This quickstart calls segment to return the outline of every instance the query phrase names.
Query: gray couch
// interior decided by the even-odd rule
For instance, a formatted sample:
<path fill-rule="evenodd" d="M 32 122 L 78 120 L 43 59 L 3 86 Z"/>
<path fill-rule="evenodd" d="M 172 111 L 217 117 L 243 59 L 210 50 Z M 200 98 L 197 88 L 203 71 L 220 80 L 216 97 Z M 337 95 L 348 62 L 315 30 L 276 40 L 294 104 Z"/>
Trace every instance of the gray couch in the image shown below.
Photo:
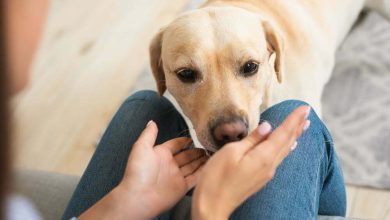
<path fill-rule="evenodd" d="M 36 207 L 44 219 L 51 220 L 60 219 L 79 180 L 79 177 L 47 172 L 31 170 L 19 170 L 15 176 L 14 190 L 19 194 L 28 198 Z"/>

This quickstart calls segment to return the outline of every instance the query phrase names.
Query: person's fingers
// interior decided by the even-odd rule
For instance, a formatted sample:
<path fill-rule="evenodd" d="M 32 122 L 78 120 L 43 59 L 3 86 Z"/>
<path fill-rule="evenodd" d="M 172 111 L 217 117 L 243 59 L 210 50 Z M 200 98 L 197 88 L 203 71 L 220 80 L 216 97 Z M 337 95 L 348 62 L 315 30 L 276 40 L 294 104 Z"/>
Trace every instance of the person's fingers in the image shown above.
<path fill-rule="evenodd" d="M 309 111 L 310 111 L 310 106 L 302 106 L 293 111 L 283 122 L 279 127 L 275 129 L 269 137 L 264 143 L 270 147 L 268 148 L 274 149 L 275 152 L 279 152 L 283 147 L 291 147 L 291 146 L 297 138 L 300 130 L 302 129 L 302 125 L 306 119 Z"/>
<path fill-rule="evenodd" d="M 300 137 L 304 130 L 305 130 L 310 126 L 310 122 L 309 120 L 305 120 L 301 125 L 299 125 L 298 131 L 295 140 L 292 145 L 288 145 L 284 146 L 276 157 L 275 164 L 277 166 L 286 158 L 291 151 L 295 150 L 296 146 L 297 148 L 298 143 L 296 139 L 297 139 Z"/>
<path fill-rule="evenodd" d="M 172 153 L 174 155 L 184 148 L 184 147 L 189 146 L 190 142 L 191 144 L 191 139 L 187 137 L 178 137 L 180 138 L 175 138 L 165 142 L 166 143 L 161 144 L 160 146 L 168 148 Z"/>
<path fill-rule="evenodd" d="M 179 167 L 181 167 L 201 157 L 206 155 L 205 151 L 204 149 L 194 148 L 192 149 L 183 151 L 175 155 L 174 157 Z"/>
<path fill-rule="evenodd" d="M 265 158 L 269 161 L 276 161 L 275 164 L 277 165 L 287 156 L 290 151 L 292 146 L 303 130 L 303 126 L 310 111 L 310 106 L 302 106 L 293 111 L 283 122 L 283 123 L 270 134 L 267 139 L 255 147 L 250 154 L 256 158 Z"/>
<path fill-rule="evenodd" d="M 185 177 L 186 184 L 187 186 L 187 190 L 189 190 L 194 187 L 197 183 L 204 166 L 204 164 L 202 165 L 196 170 L 191 174 Z"/>
<path fill-rule="evenodd" d="M 300 137 L 304 131 L 305 131 L 310 127 L 311 121 L 307 119 L 305 120 L 304 121 L 301 126 L 302 126 L 302 129 L 298 129 L 298 135 L 296 136 Z"/>
<path fill-rule="evenodd" d="M 248 151 L 259 143 L 266 139 L 267 137 L 270 133 L 272 129 L 271 125 L 267 122 L 263 122 L 256 128 L 246 137 L 239 142 L 240 146 L 240 150 L 245 153 L 246 152 Z"/>
<path fill-rule="evenodd" d="M 133 150 L 135 150 L 141 147 L 143 148 L 148 147 L 148 148 L 152 148 L 154 147 L 158 132 L 158 130 L 157 126 L 154 121 L 149 121 L 146 127 L 141 134 L 135 143 L 133 147 Z"/>
<path fill-rule="evenodd" d="M 193 173 L 202 165 L 209 159 L 207 156 L 204 156 L 200 158 L 191 162 L 184 166 L 180 167 L 180 169 L 184 177 L 185 177 Z"/>

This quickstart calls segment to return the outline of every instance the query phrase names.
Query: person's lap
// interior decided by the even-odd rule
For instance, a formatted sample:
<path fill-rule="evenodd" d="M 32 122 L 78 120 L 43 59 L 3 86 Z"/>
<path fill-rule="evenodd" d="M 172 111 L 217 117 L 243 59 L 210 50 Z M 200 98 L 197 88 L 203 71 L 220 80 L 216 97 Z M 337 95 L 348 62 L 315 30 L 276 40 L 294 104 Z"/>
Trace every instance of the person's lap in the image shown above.
<path fill-rule="evenodd" d="M 333 144 L 329 132 L 313 111 L 309 117 L 312 123 L 310 127 L 299 140 L 297 149 L 288 156 L 278 169 L 273 179 L 261 190 L 250 198 L 232 214 L 232 219 L 270 219 L 277 218 L 302 219 L 315 218 L 317 214 L 332 215 L 345 215 L 345 190 L 341 172 L 338 161 L 333 149 Z M 183 119 L 171 103 L 166 99 L 151 91 L 141 91 L 129 97 L 120 108 L 109 125 L 74 193 L 64 214 L 63 219 L 67 219 L 79 215 L 90 207 L 115 187 L 121 181 L 133 143 L 135 142 L 149 120 L 154 120 L 159 128 L 159 132 L 156 145 L 176 137 L 188 135 L 187 128 Z M 270 122 L 274 128 L 295 108 L 306 103 L 298 101 L 286 101 L 268 109 L 261 115 L 261 119 Z M 171 213 L 167 211 L 161 218 L 169 218 Z"/>

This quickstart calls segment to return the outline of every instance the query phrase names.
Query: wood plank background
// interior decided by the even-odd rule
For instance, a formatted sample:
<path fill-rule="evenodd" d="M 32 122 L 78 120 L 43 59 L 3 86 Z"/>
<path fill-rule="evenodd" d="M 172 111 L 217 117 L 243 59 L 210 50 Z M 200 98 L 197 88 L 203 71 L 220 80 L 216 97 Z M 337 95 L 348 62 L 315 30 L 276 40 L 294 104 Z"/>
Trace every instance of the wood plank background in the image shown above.
<path fill-rule="evenodd" d="M 159 27 L 171 20 L 185 6 L 186 0 L 175 0 L 168 5 L 164 1 L 154 0 L 142 1 L 74 0 L 62 1 L 58 0 L 52 2 L 51 9 L 43 41 L 35 62 L 30 86 L 18 97 L 14 101 L 15 118 L 14 135 L 15 144 L 18 150 L 16 164 L 21 167 L 27 167 L 80 175 L 84 169 L 94 150 L 96 143 L 111 117 L 121 103 L 127 96 L 141 70 L 146 66 L 149 40 Z"/>
<path fill-rule="evenodd" d="M 97 142 L 111 118 L 121 103 L 128 95 L 148 61 L 148 45 L 151 38 L 158 29 L 176 16 L 188 4 L 188 0 L 172 0 L 168 1 L 150 0 L 137 1 L 133 0 L 52 0 L 47 25 L 42 42 L 32 69 L 31 83 L 27 89 L 13 100 L 14 122 L 13 126 L 15 151 L 15 167 L 52 171 L 70 174 L 81 175 L 94 151 Z M 370 189 L 348 185 L 348 216 L 369 219 L 390 219 L 390 191 Z"/>

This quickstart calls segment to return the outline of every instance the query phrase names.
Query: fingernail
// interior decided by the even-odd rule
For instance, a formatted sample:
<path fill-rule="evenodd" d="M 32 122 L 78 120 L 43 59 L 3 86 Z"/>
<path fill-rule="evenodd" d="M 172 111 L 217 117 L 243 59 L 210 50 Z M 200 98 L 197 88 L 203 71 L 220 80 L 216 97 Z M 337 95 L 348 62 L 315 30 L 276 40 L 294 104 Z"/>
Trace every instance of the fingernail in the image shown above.
<path fill-rule="evenodd" d="M 270 124 L 267 122 L 263 122 L 263 124 L 262 122 L 258 128 L 259 134 L 262 135 L 266 135 L 270 132 L 272 128 Z"/>
<path fill-rule="evenodd" d="M 310 127 L 311 121 L 310 120 L 306 120 L 304 124 L 303 129 L 305 131 Z"/>
<path fill-rule="evenodd" d="M 151 120 L 147 123 L 146 127 L 147 127 L 153 123 L 153 120 Z"/>
<path fill-rule="evenodd" d="M 291 147 L 291 151 L 295 150 L 297 146 L 297 141 L 295 141 L 293 145 Z"/>
<path fill-rule="evenodd" d="M 306 120 L 309 116 L 311 109 L 311 107 L 309 106 L 307 106 L 305 117 Z"/>

